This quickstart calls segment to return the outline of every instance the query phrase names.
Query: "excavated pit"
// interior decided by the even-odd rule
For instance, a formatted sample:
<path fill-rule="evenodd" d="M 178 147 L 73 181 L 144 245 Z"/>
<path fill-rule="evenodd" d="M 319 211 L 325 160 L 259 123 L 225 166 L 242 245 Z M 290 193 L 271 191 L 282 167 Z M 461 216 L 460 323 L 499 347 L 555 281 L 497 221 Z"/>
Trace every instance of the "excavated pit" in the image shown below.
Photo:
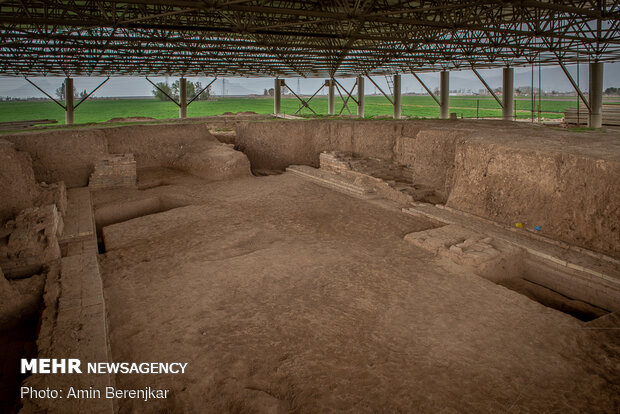
<path fill-rule="evenodd" d="M 103 233 L 103 229 L 107 226 L 131 220 L 137 218 L 160 213 L 181 207 L 186 206 L 187 204 L 171 197 L 161 196 L 157 196 L 128 201 L 107 203 L 96 208 L 94 213 L 96 226 L 98 250 L 100 254 L 105 253 L 105 241 Z"/>
<path fill-rule="evenodd" d="M 459 267 L 524 296 L 542 305 L 565 313 L 585 322 L 591 321 L 618 309 L 620 294 L 619 286 L 612 281 L 605 281 L 588 269 L 580 270 L 553 262 L 551 256 L 532 249 L 528 238 L 508 240 L 512 232 L 499 228 L 495 229 L 495 233 L 487 234 L 483 226 L 476 225 L 474 219 L 464 220 L 465 226 L 453 223 L 418 232 L 408 234 L 404 237 L 406 241 L 448 260 Z"/>
<path fill-rule="evenodd" d="M 492 275 L 489 280 L 497 280 L 497 284 L 523 295 L 545 306 L 572 316 L 584 322 L 588 322 L 610 313 L 611 311 L 605 308 L 611 305 L 608 299 L 600 297 L 599 292 L 587 283 L 587 275 L 575 271 L 571 272 L 549 263 L 545 263 L 527 257 L 524 261 L 519 261 L 517 266 L 507 273 L 504 268 L 499 274 Z"/>
<path fill-rule="evenodd" d="M 527 275 L 524 276 L 504 281 L 498 284 L 511 290 L 521 294 L 547 307 L 554 309 L 572 316 L 584 322 L 588 322 L 610 313 L 611 312 L 586 302 L 575 299 L 561 294 L 542 285 L 529 281 Z"/>
<path fill-rule="evenodd" d="M 73 196 L 73 230 L 62 236 L 63 270 L 59 288 L 58 314 L 61 332 L 68 346 L 88 347 L 92 361 L 186 361 L 190 369 L 180 376 L 117 375 L 114 379 L 81 377 L 82 383 L 113 384 L 120 389 L 169 388 L 167 400 L 118 399 L 104 408 L 92 406 L 91 412 L 384 412 L 560 412 L 565 410 L 613 412 L 619 405 L 620 381 L 616 367 L 620 350 L 617 335 L 620 238 L 618 234 L 620 142 L 608 134 L 568 134 L 509 123 L 405 121 L 242 121 L 216 124 L 201 122 L 33 133 L 6 137 L 19 150 L 30 181 L 66 182 Z M 119 188 L 86 188 L 94 164 L 115 154 L 133 154 L 137 173 L 130 186 Z M 33 191 L 11 193 L 12 205 L 1 205 L 0 211 L 13 213 L 32 204 Z M 61 400 L 34 403 L 39 411 L 73 412 Z M 33 383 L 54 385 L 54 376 Z M 64 387 L 74 379 L 62 377 Z"/>

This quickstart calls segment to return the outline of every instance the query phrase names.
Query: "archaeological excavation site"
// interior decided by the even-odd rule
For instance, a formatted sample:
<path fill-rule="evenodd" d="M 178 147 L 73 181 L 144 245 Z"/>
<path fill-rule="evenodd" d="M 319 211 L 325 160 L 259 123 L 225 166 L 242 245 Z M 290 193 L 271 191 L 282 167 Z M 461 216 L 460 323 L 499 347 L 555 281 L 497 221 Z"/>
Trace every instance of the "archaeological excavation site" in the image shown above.
<path fill-rule="evenodd" d="M 1 252 L 4 402 L 24 386 L 34 389 L 170 390 L 167 398 L 71 399 L 22 398 L 20 412 L 264 412 L 506 412 L 513 406 L 520 412 L 610 412 L 618 409 L 620 348 L 620 140 L 617 132 L 570 132 L 503 121 L 287 120 L 267 116 L 235 115 L 165 123 L 5 134 L 0 141 L 2 212 Z M 70 358 L 88 362 L 187 362 L 184 374 L 95 373 L 19 376 L 19 358 Z"/>
<path fill-rule="evenodd" d="M 620 93 L 620 3 L 612 0 L 467 1 L 132 0 L 102 1 L 0 0 L 0 88 L 22 84 L 40 95 L 28 100 L 9 96 L 0 103 L 0 414 L 121 414 L 510 413 L 620 413 L 620 104 L 610 93 Z M 571 90 L 546 92 L 541 73 L 555 73 Z M 264 94 L 226 95 L 224 85 L 259 88 Z M 139 82 L 152 84 L 153 96 L 128 97 Z M 546 119 L 549 102 L 569 109 Z M 321 87 L 312 93 L 302 89 L 300 79 Z M 466 101 L 474 102 L 475 117 L 464 115 Z M 426 114 L 413 102 L 427 102 L 433 108 Z M 208 89 L 220 78 L 221 96 Z M 90 97 L 109 87 L 117 94 Z M 465 93 L 449 86 L 469 82 Z M 90 79 L 95 88 L 73 87 Z M 161 111 L 143 117 L 147 107 Z"/>

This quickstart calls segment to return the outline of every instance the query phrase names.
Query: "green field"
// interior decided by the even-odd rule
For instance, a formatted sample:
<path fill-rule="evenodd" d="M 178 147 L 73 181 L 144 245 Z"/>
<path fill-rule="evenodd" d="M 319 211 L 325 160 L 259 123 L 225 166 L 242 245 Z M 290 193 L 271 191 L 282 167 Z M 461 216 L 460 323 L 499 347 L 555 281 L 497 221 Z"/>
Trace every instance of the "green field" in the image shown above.
<path fill-rule="evenodd" d="M 113 118 L 134 117 L 150 117 L 158 119 L 178 118 L 178 108 L 173 102 L 164 102 L 153 99 L 106 99 L 104 100 L 87 100 L 75 110 L 75 123 L 91 123 L 104 122 Z M 241 112 L 250 111 L 262 114 L 269 114 L 273 112 L 273 98 L 253 97 L 244 98 L 225 97 L 207 101 L 195 101 L 188 108 L 188 117 L 218 115 L 228 112 Z M 13 102 L 0 102 L 0 122 L 36 119 L 56 119 L 60 125 L 64 122 L 64 110 L 51 101 L 15 101 Z M 492 97 L 459 97 L 450 97 L 450 111 L 466 118 L 487 117 L 501 117 L 501 109 Z M 439 108 L 431 96 L 402 96 L 402 115 L 408 117 L 439 118 Z M 550 119 L 562 118 L 564 109 L 578 105 L 575 98 L 547 98 L 542 101 L 541 114 L 543 118 Z M 369 117 L 385 115 L 392 115 L 392 106 L 383 96 L 366 96 L 365 116 Z M 529 97 L 518 98 L 516 102 L 518 118 L 531 118 L 531 102 Z M 294 114 L 299 107 L 299 102 L 296 98 L 282 97 L 282 113 Z M 312 99 L 310 106 L 319 115 L 327 115 L 327 98 L 323 96 Z M 350 112 L 355 114 L 356 110 L 355 102 L 349 101 Z M 337 97 L 336 113 L 340 112 L 342 101 Z M 313 115 L 305 107 L 298 115 Z M 346 108 L 341 114 L 348 115 Z M 537 100 L 535 114 L 538 114 Z"/>

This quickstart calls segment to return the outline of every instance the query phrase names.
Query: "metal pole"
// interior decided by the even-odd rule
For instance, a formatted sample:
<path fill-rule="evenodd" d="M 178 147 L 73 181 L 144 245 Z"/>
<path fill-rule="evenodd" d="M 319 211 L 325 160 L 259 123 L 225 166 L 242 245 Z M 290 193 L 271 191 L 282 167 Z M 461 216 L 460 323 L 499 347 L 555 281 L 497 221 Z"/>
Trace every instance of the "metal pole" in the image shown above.
<path fill-rule="evenodd" d="M 579 103 L 580 97 L 579 95 L 580 91 L 580 86 L 579 88 L 580 78 L 579 68 L 580 66 L 579 61 L 577 61 L 577 89 L 576 87 L 577 93 L 577 126 L 581 125 L 580 124 L 580 101 Z"/>
<path fill-rule="evenodd" d="M 74 94 L 73 79 L 69 77 L 65 78 L 65 123 L 69 125 L 74 123 Z"/>
<path fill-rule="evenodd" d="M 282 83 L 281 80 L 276 78 L 274 81 L 274 114 L 277 115 L 281 113 L 281 87 Z"/>
<path fill-rule="evenodd" d="M 502 112 L 502 116 L 504 120 L 512 120 L 513 118 L 514 87 L 514 69 L 509 67 L 503 68 L 503 82 L 502 89 L 503 99 Z"/>
<path fill-rule="evenodd" d="M 448 119 L 449 117 L 449 71 L 441 71 L 440 74 L 440 119 Z"/>
<path fill-rule="evenodd" d="M 603 119 L 602 108 L 603 80 L 603 62 L 592 62 L 589 66 L 589 101 L 591 107 L 589 117 L 589 127 L 594 128 L 601 128 Z"/>
<path fill-rule="evenodd" d="M 400 119 L 401 115 L 401 74 L 395 74 L 393 78 L 393 119 Z"/>
<path fill-rule="evenodd" d="M 179 92 L 179 118 L 183 119 L 187 117 L 187 90 L 186 86 L 187 86 L 185 77 L 180 79 Z"/>
<path fill-rule="evenodd" d="M 330 79 L 326 81 L 328 88 L 328 115 L 334 115 L 335 113 L 335 106 L 334 83 L 333 79 Z"/>
<path fill-rule="evenodd" d="M 534 104 L 535 100 L 534 85 L 534 63 L 532 63 L 531 78 L 531 100 L 530 98 L 531 104 L 531 121 L 533 124 L 534 120 Z"/>
<path fill-rule="evenodd" d="M 541 76 L 541 68 L 540 55 L 539 53 L 538 60 L 539 58 L 538 73 L 538 90 L 539 88 L 538 95 L 538 120 L 539 124 L 542 120 L 541 113 L 541 105 L 542 107 L 541 99 L 542 95 Z"/>
<path fill-rule="evenodd" d="M 365 109 L 364 106 L 364 77 L 362 76 L 358 76 L 357 81 L 357 92 L 358 104 L 357 113 L 358 117 L 363 118 Z"/>

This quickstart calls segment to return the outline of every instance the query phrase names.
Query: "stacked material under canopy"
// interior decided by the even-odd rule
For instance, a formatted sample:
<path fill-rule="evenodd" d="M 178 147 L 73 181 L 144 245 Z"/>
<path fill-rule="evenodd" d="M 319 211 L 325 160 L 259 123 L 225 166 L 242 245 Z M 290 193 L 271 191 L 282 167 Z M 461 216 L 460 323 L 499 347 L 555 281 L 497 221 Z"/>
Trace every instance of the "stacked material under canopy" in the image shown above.
<path fill-rule="evenodd" d="M 582 105 L 578 108 L 569 108 L 565 110 L 565 123 L 568 124 L 587 125 L 589 119 L 588 112 L 588 108 Z M 602 109 L 603 121 L 602 120 L 603 125 L 614 126 L 620 126 L 620 105 L 603 105 Z"/>

